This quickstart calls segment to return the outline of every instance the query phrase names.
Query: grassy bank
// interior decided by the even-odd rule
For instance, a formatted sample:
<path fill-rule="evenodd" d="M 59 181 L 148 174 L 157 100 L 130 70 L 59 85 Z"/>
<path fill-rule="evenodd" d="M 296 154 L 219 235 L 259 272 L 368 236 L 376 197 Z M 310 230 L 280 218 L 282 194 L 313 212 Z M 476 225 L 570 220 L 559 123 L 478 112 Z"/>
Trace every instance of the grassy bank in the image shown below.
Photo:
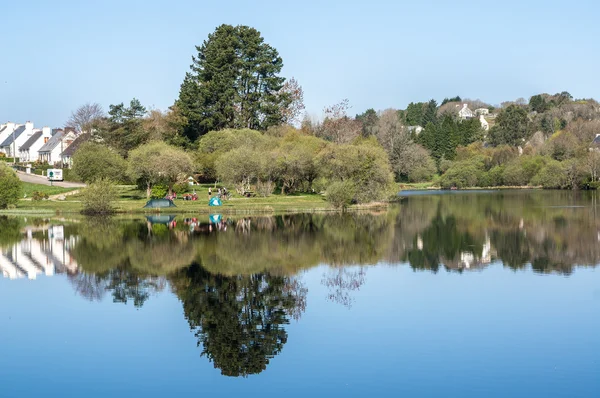
<path fill-rule="evenodd" d="M 133 186 L 118 186 L 119 197 L 115 204 L 116 212 L 123 214 L 151 214 L 159 212 L 173 214 L 208 214 L 212 213 L 233 214 L 286 213 L 313 212 L 326 212 L 335 210 L 325 199 L 324 195 L 314 194 L 282 195 L 275 194 L 268 197 L 252 197 L 248 198 L 235 195 L 229 200 L 223 200 L 220 207 L 208 207 L 208 184 L 195 187 L 200 199 L 196 201 L 185 201 L 179 198 L 174 201 L 177 207 L 162 209 L 143 209 L 147 201 L 144 192 L 138 190 Z M 66 200 L 47 200 L 41 201 L 21 200 L 16 208 L 0 212 L 6 214 L 29 214 L 52 213 L 68 214 L 79 213 L 82 207 L 79 195 L 66 196 Z M 376 209 L 388 207 L 384 202 L 376 204 L 354 206 L 350 209 Z M 33 184 L 28 184 L 27 190 L 31 192 L 45 188 L 57 188 Z M 49 195 L 64 193 L 73 189 L 58 188 L 62 191 L 53 191 Z"/>
<path fill-rule="evenodd" d="M 49 196 L 62 194 L 68 192 L 78 189 L 76 188 L 64 188 L 55 186 L 51 186 L 39 184 L 30 183 L 26 182 L 22 182 L 22 187 L 24 195 L 28 198 L 32 197 L 33 192 L 37 191 L 49 195 Z"/>

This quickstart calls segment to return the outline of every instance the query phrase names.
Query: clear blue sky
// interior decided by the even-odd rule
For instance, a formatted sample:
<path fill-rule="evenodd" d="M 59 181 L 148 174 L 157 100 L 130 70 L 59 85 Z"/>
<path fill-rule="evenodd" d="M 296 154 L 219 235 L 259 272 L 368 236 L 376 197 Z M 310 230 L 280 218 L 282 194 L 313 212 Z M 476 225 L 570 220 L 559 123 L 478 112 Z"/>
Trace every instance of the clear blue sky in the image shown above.
<path fill-rule="evenodd" d="M 402 1 L 307 1 L 290 3 L 279 1 L 195 1 L 109 0 L 89 2 L 77 1 L 2 1 L 0 5 L 1 24 L 0 45 L 0 122 L 32 120 L 36 125 L 62 126 L 74 108 L 86 102 L 99 102 L 106 110 L 111 103 L 126 102 L 136 96 L 148 107 L 164 109 L 173 103 L 197 46 L 221 23 L 250 25 L 261 31 L 266 41 L 278 49 L 284 61 L 283 76 L 296 77 L 304 88 L 307 110 L 317 116 L 325 106 L 346 98 L 351 101 L 351 115 L 368 109 L 403 108 L 410 102 L 457 95 L 497 103 L 543 92 L 552 93 L 567 90 L 576 97 L 600 97 L 600 41 L 600 5 L 595 0 L 543 1 L 506 0 L 501 2 L 424 0 Z"/>

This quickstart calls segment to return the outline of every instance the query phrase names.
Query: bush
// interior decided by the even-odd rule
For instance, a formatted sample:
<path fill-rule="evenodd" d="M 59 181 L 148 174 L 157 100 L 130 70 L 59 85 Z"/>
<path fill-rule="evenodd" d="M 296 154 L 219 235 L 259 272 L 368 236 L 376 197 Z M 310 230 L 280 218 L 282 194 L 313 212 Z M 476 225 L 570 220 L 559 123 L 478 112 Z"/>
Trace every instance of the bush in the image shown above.
<path fill-rule="evenodd" d="M 32 194 L 32 200 L 35 201 L 47 200 L 49 197 L 50 196 L 46 193 L 39 191 L 33 191 Z"/>
<path fill-rule="evenodd" d="M 22 196 L 22 183 L 14 171 L 4 164 L 0 164 L 0 209 L 6 209 L 10 205 L 16 205 L 18 201 Z"/>
<path fill-rule="evenodd" d="M 90 215 L 110 214 L 114 213 L 114 207 L 113 205 L 117 198 L 117 193 L 116 188 L 112 182 L 105 179 L 101 179 L 91 184 L 81 192 L 81 196 L 83 207 L 82 213 Z"/>
<path fill-rule="evenodd" d="M 340 181 L 332 183 L 328 186 L 326 198 L 327 198 L 328 202 L 332 204 L 334 208 L 343 210 L 347 208 L 351 203 L 356 193 L 356 188 L 354 184 L 349 181 Z"/>
<path fill-rule="evenodd" d="M 127 179 L 125 177 L 127 166 L 126 161 L 116 152 L 104 145 L 92 142 L 86 142 L 77 149 L 73 157 L 73 166 L 72 171 L 68 174 L 71 179 L 74 173 L 81 181 L 88 183 L 101 179 L 110 179 L 114 181 L 123 182 Z"/>
<path fill-rule="evenodd" d="M 484 177 L 483 163 L 478 159 L 474 158 L 466 161 L 454 162 L 452 165 L 441 178 L 440 184 L 443 189 L 449 189 L 455 187 L 460 189 L 464 188 L 477 186 L 481 183 L 487 184 Z"/>
<path fill-rule="evenodd" d="M 567 186 L 567 177 L 566 170 L 560 162 L 552 160 L 546 164 L 532 180 L 533 185 L 541 186 L 547 189 L 559 189 L 563 188 Z"/>
<path fill-rule="evenodd" d="M 168 191 L 168 186 L 160 184 L 159 184 L 152 186 L 152 198 L 163 198 L 167 195 Z"/>

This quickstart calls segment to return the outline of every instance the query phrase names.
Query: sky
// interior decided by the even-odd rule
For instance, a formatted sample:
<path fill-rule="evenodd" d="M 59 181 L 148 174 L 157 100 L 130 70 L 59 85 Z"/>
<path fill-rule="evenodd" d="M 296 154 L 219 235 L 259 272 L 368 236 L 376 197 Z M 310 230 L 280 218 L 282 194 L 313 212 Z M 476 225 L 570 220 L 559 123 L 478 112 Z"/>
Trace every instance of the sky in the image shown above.
<path fill-rule="evenodd" d="M 323 108 L 347 98 L 351 103 L 350 116 L 368 109 L 406 108 L 407 103 L 456 96 L 483 100 L 492 104 L 545 92 L 552 93 L 568 91 L 576 98 L 600 98 L 600 23 L 600 2 L 589 0 L 556 1 L 552 0 L 506 0 L 501 2 L 422 0 L 316 1 L 308 0 L 301 2 L 230 0 L 226 2 L 182 0 L 29 1 L 0 0 L 0 123 L 33 121 L 35 126 L 62 127 L 74 109 L 87 102 L 96 102 L 105 107 L 137 98 L 148 108 L 167 109 L 177 97 L 180 85 L 199 44 L 220 24 L 247 25 L 260 30 L 266 42 L 277 48 L 284 62 L 283 76 L 296 78 L 303 87 L 307 112 L 314 117 L 321 117 Z"/>

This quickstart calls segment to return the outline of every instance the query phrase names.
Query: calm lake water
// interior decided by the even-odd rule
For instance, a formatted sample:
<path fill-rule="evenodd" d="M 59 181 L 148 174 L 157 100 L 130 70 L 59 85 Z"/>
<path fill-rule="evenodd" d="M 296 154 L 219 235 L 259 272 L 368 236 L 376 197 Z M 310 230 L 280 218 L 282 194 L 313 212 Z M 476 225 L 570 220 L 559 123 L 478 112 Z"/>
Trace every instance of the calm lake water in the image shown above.
<path fill-rule="evenodd" d="M 133 218 L 126 220 L 14 218 L 0 217 L 0 338 L 0 397 L 118 397 L 235 396 L 334 397 L 600 397 L 600 217 L 599 194 L 583 192 L 506 191 L 406 197 L 386 213 L 230 218 L 220 216 Z"/>

